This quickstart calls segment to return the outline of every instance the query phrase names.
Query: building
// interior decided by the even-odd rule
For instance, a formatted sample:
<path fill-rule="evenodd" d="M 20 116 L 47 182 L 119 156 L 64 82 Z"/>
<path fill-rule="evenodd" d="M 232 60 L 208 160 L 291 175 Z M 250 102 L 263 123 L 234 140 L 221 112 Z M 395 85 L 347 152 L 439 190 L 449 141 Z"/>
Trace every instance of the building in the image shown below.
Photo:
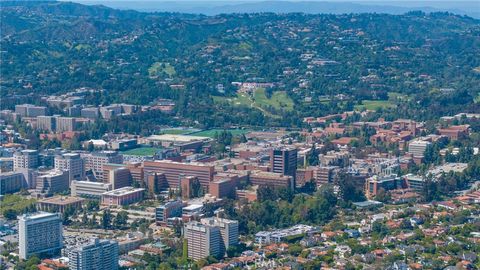
<path fill-rule="evenodd" d="M 56 131 L 60 133 L 68 131 L 75 131 L 76 129 L 76 118 L 70 117 L 57 117 L 56 126 Z"/>
<path fill-rule="evenodd" d="M 176 201 L 170 201 L 164 204 L 163 204 L 156 208 L 155 216 L 156 222 L 158 225 L 163 224 L 165 224 L 169 218 L 176 217 L 181 217 L 182 215 L 182 211 L 183 205 L 182 201 L 178 200 Z"/>
<path fill-rule="evenodd" d="M 81 116 L 87 118 L 94 119 L 99 118 L 100 113 L 98 108 L 94 107 L 87 107 L 89 108 L 85 108 L 81 109 Z"/>
<path fill-rule="evenodd" d="M 102 194 L 102 204 L 107 205 L 113 205 L 120 206 L 132 204 L 142 200 L 145 189 L 142 188 L 124 187 L 119 189 L 108 191 Z"/>
<path fill-rule="evenodd" d="M 102 194 L 110 190 L 111 190 L 111 184 L 98 182 L 82 181 L 72 181 L 71 184 L 71 195 L 77 197 L 93 198 L 97 199 L 101 198 Z"/>
<path fill-rule="evenodd" d="M 119 261 L 119 246 L 117 242 L 112 240 L 101 240 L 95 237 L 90 243 L 79 246 L 74 248 L 68 252 L 69 263 L 68 265 L 70 270 L 91 270 L 95 269 L 102 270 L 115 270 L 119 268 L 118 259 Z"/>
<path fill-rule="evenodd" d="M 443 129 L 439 129 L 438 131 L 440 134 L 441 135 L 447 136 L 449 139 L 453 140 L 457 140 L 461 137 L 463 136 L 467 136 L 469 131 L 470 126 L 468 125 L 459 125 L 457 126 L 451 126 Z"/>
<path fill-rule="evenodd" d="M 408 146 L 408 152 L 413 155 L 413 157 L 419 158 L 423 158 L 425 152 L 428 146 L 431 145 L 431 142 L 422 140 L 413 140 L 415 141 L 411 141 Z"/>
<path fill-rule="evenodd" d="M 56 130 L 56 116 L 45 116 L 41 115 L 43 116 L 37 116 L 37 129 L 43 131 L 47 131 L 52 132 Z"/>
<path fill-rule="evenodd" d="M 58 193 L 63 192 L 68 190 L 70 185 L 69 177 L 69 173 L 67 171 L 51 170 L 49 171 L 39 172 L 36 179 L 36 192 L 40 194 L 51 195 Z"/>
<path fill-rule="evenodd" d="M 38 151 L 36 150 L 21 150 L 23 151 L 15 152 L 13 156 L 14 158 L 14 170 L 16 170 L 20 168 L 29 168 L 34 169 L 38 167 L 39 159 Z"/>
<path fill-rule="evenodd" d="M 111 142 L 111 149 L 114 150 L 122 151 L 137 147 L 137 139 L 122 139 L 124 140 L 119 140 Z"/>
<path fill-rule="evenodd" d="M 12 157 L 0 157 L 0 173 L 3 173 L 10 172 L 14 170 L 14 158 Z"/>
<path fill-rule="evenodd" d="M 104 174 L 103 178 L 104 182 L 109 183 L 112 185 L 112 189 L 118 189 L 124 187 L 130 186 L 132 182 L 132 179 L 131 174 L 129 169 L 125 167 L 112 165 L 104 165 Z"/>
<path fill-rule="evenodd" d="M 0 195 L 11 194 L 19 191 L 23 188 L 27 188 L 27 182 L 26 182 L 24 174 L 21 172 L 8 172 L 6 173 L 0 173 Z"/>
<path fill-rule="evenodd" d="M 21 105 L 16 105 L 15 108 L 15 113 L 16 113 L 23 117 L 34 117 L 47 115 L 47 108 L 43 106 L 37 106 L 29 104 L 25 104 Z"/>
<path fill-rule="evenodd" d="M 78 180 L 83 180 L 85 177 L 85 168 L 84 161 L 79 154 L 75 153 L 66 153 L 64 154 L 55 156 L 55 161 L 54 168 L 58 170 L 68 171 L 69 175 L 69 181 Z"/>
<path fill-rule="evenodd" d="M 209 256 L 219 257 L 223 255 L 222 251 L 221 244 L 222 239 L 220 229 L 219 227 L 215 226 L 206 225 L 196 221 L 195 221 L 184 224 L 184 239 L 186 239 L 187 245 L 187 253 L 189 258 L 196 260 L 203 259 Z"/>
<path fill-rule="evenodd" d="M 201 219 L 201 223 L 205 225 L 214 226 L 218 227 L 220 229 L 221 237 L 221 249 L 224 254 L 229 247 L 238 245 L 239 234 L 238 227 L 238 221 L 215 217 L 210 217 L 212 218 L 207 218 Z"/>
<path fill-rule="evenodd" d="M 62 213 L 68 208 L 77 209 L 81 209 L 82 205 L 85 200 L 81 198 L 76 197 L 60 196 L 54 196 L 56 197 L 47 198 L 37 201 L 37 210 L 40 211 L 48 212 L 57 213 L 57 212 Z"/>
<path fill-rule="evenodd" d="M 38 212 L 33 214 L 26 214 L 19 217 L 18 227 L 19 241 L 19 257 L 22 259 L 27 259 L 34 254 L 58 254 L 63 246 L 63 229 L 60 213 L 52 213 Z"/>
<path fill-rule="evenodd" d="M 101 151 L 99 152 L 94 152 L 84 156 L 85 162 L 85 169 L 92 171 L 97 180 L 101 181 L 105 180 L 103 178 L 104 170 L 103 166 L 110 163 L 115 164 L 123 164 L 123 156 L 115 151 Z"/>
<path fill-rule="evenodd" d="M 145 173 L 165 173 L 166 183 L 167 187 L 172 188 L 178 188 L 180 185 L 180 181 L 182 177 L 188 176 L 192 176 L 197 178 L 202 186 L 208 191 L 209 183 L 213 180 L 214 170 L 214 166 L 209 165 L 201 163 L 186 163 L 176 162 L 168 160 L 162 160 L 158 161 L 144 161 L 144 169 Z"/>
<path fill-rule="evenodd" d="M 404 188 L 406 187 L 404 183 L 403 179 L 394 174 L 391 175 L 383 176 L 382 177 L 375 175 L 365 180 L 365 196 L 369 199 L 374 198 L 382 188 L 384 192 L 400 188 Z"/>
<path fill-rule="evenodd" d="M 253 171 L 250 175 L 250 183 L 253 185 L 263 186 L 284 187 L 293 189 L 294 187 L 294 183 L 293 178 L 292 176 L 284 175 L 280 173 L 267 172 L 259 171 Z"/>
<path fill-rule="evenodd" d="M 333 182 L 334 177 L 336 169 L 340 168 L 339 167 L 333 166 L 316 166 L 314 170 L 314 179 L 317 185 L 317 186 Z"/>
<path fill-rule="evenodd" d="M 407 187 L 411 189 L 416 192 L 423 192 L 425 185 L 425 178 L 418 175 L 408 174 L 404 176 L 404 177 Z"/>
<path fill-rule="evenodd" d="M 282 148 L 278 149 L 272 149 L 270 152 L 270 165 L 271 171 L 275 173 L 279 173 L 290 176 L 295 177 L 297 168 L 297 149 L 291 148 Z"/>

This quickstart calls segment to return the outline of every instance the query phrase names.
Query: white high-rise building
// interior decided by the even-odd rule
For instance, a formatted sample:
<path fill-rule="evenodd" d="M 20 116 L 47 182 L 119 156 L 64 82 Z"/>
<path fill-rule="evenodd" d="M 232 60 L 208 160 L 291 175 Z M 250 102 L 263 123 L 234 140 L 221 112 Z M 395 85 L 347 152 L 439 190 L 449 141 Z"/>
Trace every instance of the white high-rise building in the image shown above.
<path fill-rule="evenodd" d="M 14 153 L 14 170 L 15 170 L 23 168 L 29 168 L 33 169 L 38 167 L 39 159 L 38 151 L 36 150 L 22 150 L 22 151 Z"/>
<path fill-rule="evenodd" d="M 56 213 L 37 212 L 33 214 L 26 214 L 19 217 L 19 225 L 18 229 L 19 239 L 19 255 L 21 259 L 25 259 L 34 254 L 58 254 L 63 246 L 63 229 L 60 214 Z"/>
<path fill-rule="evenodd" d="M 221 246 L 222 251 L 224 254 L 230 246 L 234 246 L 238 244 L 239 235 L 238 226 L 238 221 L 234 220 L 225 219 L 216 217 L 207 218 L 201 219 L 201 223 L 205 225 L 215 226 L 219 228 L 222 237 Z"/>
<path fill-rule="evenodd" d="M 110 240 L 102 240 L 95 238 L 91 243 L 78 247 L 72 248 L 74 249 L 68 251 L 69 265 L 70 270 L 118 270 L 119 250 L 118 243 L 114 241 Z"/>
<path fill-rule="evenodd" d="M 205 258 L 209 256 L 223 256 L 221 245 L 222 238 L 219 227 L 207 225 L 203 224 L 199 222 L 194 221 L 184 224 L 184 237 L 187 241 L 188 257 L 197 260 Z"/>
<path fill-rule="evenodd" d="M 85 177 L 85 172 L 84 161 L 78 153 L 68 153 L 61 155 L 57 155 L 55 158 L 55 163 L 54 165 L 55 169 L 69 172 L 69 181 L 77 180 L 82 181 Z"/>
<path fill-rule="evenodd" d="M 115 151 L 101 151 L 99 152 L 95 152 L 88 154 L 84 156 L 85 162 L 85 170 L 92 170 L 93 173 L 98 181 L 103 181 L 103 175 L 104 171 L 103 166 L 110 163 L 117 164 L 123 164 L 123 155 L 122 155 Z"/>

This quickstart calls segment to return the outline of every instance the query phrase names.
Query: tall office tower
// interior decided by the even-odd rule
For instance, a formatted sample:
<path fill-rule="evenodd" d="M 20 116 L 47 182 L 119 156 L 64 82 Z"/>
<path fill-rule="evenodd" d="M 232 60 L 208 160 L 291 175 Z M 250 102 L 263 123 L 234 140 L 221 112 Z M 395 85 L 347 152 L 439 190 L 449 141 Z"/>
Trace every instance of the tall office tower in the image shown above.
<path fill-rule="evenodd" d="M 238 221 L 234 220 L 225 219 L 216 217 L 207 218 L 201 219 L 201 223 L 205 225 L 215 226 L 220 229 L 221 237 L 221 249 L 224 255 L 229 246 L 234 246 L 238 244 L 239 235 L 238 226 L 239 225 Z"/>
<path fill-rule="evenodd" d="M 55 116 L 37 116 L 37 130 L 45 131 L 49 131 L 51 132 L 56 130 L 56 125 L 57 117 Z"/>
<path fill-rule="evenodd" d="M 127 187 L 131 185 L 131 174 L 129 169 L 125 167 L 118 167 L 116 168 L 111 168 L 105 171 L 104 172 L 104 182 L 109 183 L 112 185 L 112 189 L 118 189 L 123 187 Z"/>
<path fill-rule="evenodd" d="M 14 170 L 16 170 L 22 168 L 29 168 L 33 169 L 38 167 L 39 159 L 39 155 L 37 150 L 22 150 L 22 151 L 14 153 Z"/>
<path fill-rule="evenodd" d="M 78 153 L 67 153 L 55 156 L 55 163 L 54 168 L 57 170 L 68 171 L 69 175 L 69 181 L 78 180 L 83 180 L 85 177 L 85 170 L 84 161 Z"/>
<path fill-rule="evenodd" d="M 21 259 L 25 259 L 34 254 L 58 254 L 63 246 L 63 231 L 60 213 L 54 213 L 38 212 L 33 214 L 26 214 L 20 217 L 19 218 L 19 225 L 18 229 L 19 239 L 19 255 Z"/>
<path fill-rule="evenodd" d="M 67 171 L 51 170 L 50 171 L 40 172 L 39 173 L 36 179 L 36 192 L 47 195 L 53 195 L 54 193 L 58 193 L 63 192 L 68 190 L 70 185 L 69 177 L 69 173 Z"/>
<path fill-rule="evenodd" d="M 186 163 L 176 162 L 168 160 L 160 160 L 156 161 L 144 161 L 144 173 L 149 174 L 158 173 L 156 174 L 164 173 L 166 178 L 167 183 L 169 188 L 178 188 L 180 185 L 180 179 L 184 176 L 190 176 L 197 177 L 201 185 L 207 190 L 209 186 L 209 184 L 213 179 L 214 170 L 214 166 L 207 165 L 202 163 Z"/>
<path fill-rule="evenodd" d="M 76 119 L 72 117 L 57 117 L 56 126 L 56 130 L 57 132 L 74 131 L 76 130 Z"/>
<path fill-rule="evenodd" d="M 270 165 L 271 171 L 276 173 L 280 173 L 291 176 L 295 178 L 296 174 L 297 164 L 297 149 L 293 148 L 280 148 L 278 149 L 272 149 L 270 152 Z"/>
<path fill-rule="evenodd" d="M 222 239 L 219 227 L 207 225 L 195 221 L 184 224 L 184 237 L 187 241 L 188 257 L 192 259 L 197 260 L 205 258 L 211 255 L 217 257 L 223 255 L 222 251 L 221 244 Z"/>
<path fill-rule="evenodd" d="M 84 156 L 85 162 L 85 170 L 92 170 L 95 177 L 98 181 L 104 181 L 104 165 L 112 163 L 113 164 L 123 164 L 123 155 L 122 155 L 115 151 L 102 151 L 98 152 L 94 152 Z"/>
<path fill-rule="evenodd" d="M 85 245 L 80 246 L 68 251 L 69 265 L 69 270 L 114 270 L 118 269 L 119 251 L 119 247 L 117 241 L 107 240 L 101 240 L 96 237 L 93 241 Z"/>
<path fill-rule="evenodd" d="M 47 108 L 43 106 L 37 106 L 29 104 L 25 104 L 21 105 L 16 105 L 15 108 L 15 113 L 18 113 L 20 116 L 25 117 L 35 117 L 48 114 L 47 113 Z"/>

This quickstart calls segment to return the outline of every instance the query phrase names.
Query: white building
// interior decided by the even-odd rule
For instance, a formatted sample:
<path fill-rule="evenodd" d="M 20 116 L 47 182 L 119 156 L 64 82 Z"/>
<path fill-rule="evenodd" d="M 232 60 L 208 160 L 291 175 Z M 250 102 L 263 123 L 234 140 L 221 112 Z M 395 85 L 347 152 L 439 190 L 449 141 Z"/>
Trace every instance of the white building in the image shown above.
<path fill-rule="evenodd" d="M 14 153 L 14 170 L 16 170 L 22 168 L 31 168 L 33 169 L 38 167 L 39 159 L 39 155 L 37 150 L 22 150 L 22 151 Z"/>
<path fill-rule="evenodd" d="M 238 226 L 238 221 L 234 220 L 225 219 L 216 217 L 207 218 L 201 219 L 201 223 L 205 225 L 215 226 L 220 229 L 221 237 L 221 248 L 224 253 L 230 246 L 234 246 L 238 244 L 239 235 Z"/>
<path fill-rule="evenodd" d="M 427 148 L 431 143 L 427 141 L 421 140 L 415 140 L 411 142 L 410 142 L 408 146 L 408 152 L 412 154 L 415 157 L 423 157 L 425 152 Z"/>
<path fill-rule="evenodd" d="M 75 181 L 75 180 L 71 182 L 71 195 L 74 196 L 80 197 L 99 198 L 103 195 L 102 194 L 110 190 L 111 190 L 111 184 L 99 182 L 81 181 Z"/>
<path fill-rule="evenodd" d="M 115 151 L 101 151 L 99 152 L 95 152 L 84 156 L 85 162 L 85 170 L 92 170 L 97 180 L 102 181 L 103 179 L 103 166 L 110 163 L 117 164 L 123 164 L 123 156 Z"/>
<path fill-rule="evenodd" d="M 119 247 L 117 241 L 107 240 L 102 240 L 95 238 L 91 243 L 76 247 L 68 251 L 69 265 L 69 270 L 88 270 L 92 269 L 101 270 L 114 270 L 118 269 L 119 251 Z"/>
<path fill-rule="evenodd" d="M 80 156 L 79 154 L 75 153 L 67 153 L 62 155 L 57 155 L 55 158 L 55 163 L 54 165 L 55 169 L 69 172 L 69 181 L 78 180 L 84 180 L 85 176 L 84 160 Z"/>
<path fill-rule="evenodd" d="M 221 235 L 219 227 L 207 225 L 195 221 L 184 224 L 184 237 L 187 241 L 188 257 L 192 259 L 197 260 L 205 258 L 209 256 L 219 256 L 223 255 L 221 245 Z"/>
<path fill-rule="evenodd" d="M 48 254 L 58 254 L 63 246 L 63 229 L 60 214 L 55 213 L 38 212 L 34 214 L 27 214 L 19 217 L 19 225 L 18 229 L 19 239 L 19 255 L 21 259 L 26 259 L 33 254 L 39 254 L 43 253 Z"/>

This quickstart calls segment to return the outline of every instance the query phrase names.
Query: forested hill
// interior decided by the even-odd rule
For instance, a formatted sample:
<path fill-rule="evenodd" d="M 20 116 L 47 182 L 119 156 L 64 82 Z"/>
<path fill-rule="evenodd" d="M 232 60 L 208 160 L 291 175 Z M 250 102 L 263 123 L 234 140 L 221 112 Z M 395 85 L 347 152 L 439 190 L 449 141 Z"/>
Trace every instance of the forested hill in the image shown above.
<path fill-rule="evenodd" d="M 1 2 L 1 95 L 59 93 L 86 86 L 107 90 L 97 103 L 127 102 L 145 105 L 158 97 L 171 98 L 178 102 L 176 115 L 211 125 L 235 123 L 285 125 L 298 125 L 304 116 L 318 116 L 351 109 L 362 104 L 362 100 L 389 101 L 393 105 L 382 108 L 384 114 L 394 113 L 404 117 L 429 118 L 462 110 L 478 111 L 480 98 L 480 22 L 472 18 L 443 13 L 412 12 L 402 15 L 370 14 L 331 15 L 281 14 L 266 13 L 254 14 L 234 14 L 211 16 L 165 13 L 146 13 L 116 10 L 100 6 L 91 6 L 62 2 Z M 283 103 L 271 100 L 262 110 L 244 102 L 236 94 L 237 88 L 231 82 L 267 82 L 276 85 L 266 91 L 266 98 L 280 97 L 285 99 Z M 184 90 L 173 89 L 170 85 L 185 85 Z"/>

